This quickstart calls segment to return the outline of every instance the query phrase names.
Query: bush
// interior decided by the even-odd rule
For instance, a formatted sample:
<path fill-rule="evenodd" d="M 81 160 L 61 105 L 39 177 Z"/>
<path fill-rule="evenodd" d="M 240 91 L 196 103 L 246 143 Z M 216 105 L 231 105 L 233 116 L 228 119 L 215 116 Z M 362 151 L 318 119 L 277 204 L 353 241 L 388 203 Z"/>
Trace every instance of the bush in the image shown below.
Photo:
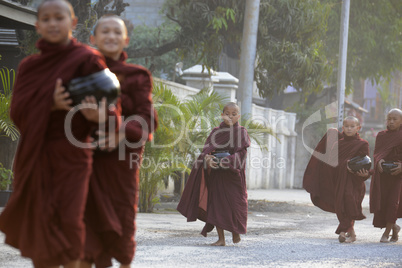
<path fill-rule="evenodd" d="M 9 187 L 12 181 L 13 174 L 12 170 L 8 169 L 5 168 L 1 162 L 0 164 L 0 190 L 9 190 Z"/>

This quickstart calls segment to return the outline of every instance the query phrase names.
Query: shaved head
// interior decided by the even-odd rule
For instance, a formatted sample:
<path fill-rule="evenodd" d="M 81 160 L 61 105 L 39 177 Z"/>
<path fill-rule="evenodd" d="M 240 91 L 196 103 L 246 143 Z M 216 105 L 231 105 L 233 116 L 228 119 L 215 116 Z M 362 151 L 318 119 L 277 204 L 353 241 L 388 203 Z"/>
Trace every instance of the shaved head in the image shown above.
<path fill-rule="evenodd" d="M 396 114 L 400 116 L 402 119 L 402 110 L 395 108 L 393 109 L 391 109 L 388 113 L 388 115 L 392 114 Z"/>
<path fill-rule="evenodd" d="M 223 110 L 223 114 L 227 108 L 231 107 L 236 108 L 239 113 L 240 113 L 240 111 L 239 107 L 236 103 L 232 102 L 228 102 L 224 107 Z"/>
<path fill-rule="evenodd" d="M 65 4 L 66 9 L 69 13 L 71 17 L 71 18 L 75 18 L 75 13 L 73 8 L 71 4 L 71 3 L 66 0 L 43 0 L 39 6 L 38 5 L 37 12 L 37 17 L 39 17 L 40 11 L 49 3 L 56 3 L 54 2 L 62 3 L 64 6 Z"/>
<path fill-rule="evenodd" d="M 356 124 L 360 126 L 360 122 L 359 122 L 358 118 L 357 118 L 353 116 L 348 116 L 344 119 L 344 123 L 346 121 L 355 121 Z"/>
<path fill-rule="evenodd" d="M 92 34 L 95 35 L 96 35 L 96 31 L 99 26 L 99 25 L 108 20 L 115 20 L 119 22 L 121 24 L 126 35 L 128 34 L 127 28 L 125 23 L 123 19 L 120 17 L 114 14 L 107 14 L 98 19 L 98 20 L 96 23 L 93 28 Z"/>

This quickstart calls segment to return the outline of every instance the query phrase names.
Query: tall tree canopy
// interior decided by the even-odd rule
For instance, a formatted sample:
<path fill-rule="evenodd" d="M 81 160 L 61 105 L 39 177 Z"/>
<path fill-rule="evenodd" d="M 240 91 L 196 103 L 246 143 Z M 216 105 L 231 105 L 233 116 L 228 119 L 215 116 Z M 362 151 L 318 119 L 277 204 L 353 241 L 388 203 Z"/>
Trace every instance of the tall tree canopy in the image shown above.
<path fill-rule="evenodd" d="M 261 0 L 257 49 L 258 59 L 256 69 L 256 80 L 262 96 L 269 96 L 284 89 L 289 85 L 302 89 L 320 90 L 323 81 L 328 74 L 321 37 L 325 34 L 328 9 L 317 0 Z M 195 54 L 199 62 L 219 71 L 219 56 L 225 46 L 230 46 L 234 57 L 240 58 L 240 43 L 242 35 L 245 0 L 207 0 L 203 1 L 191 0 L 167 0 L 164 7 L 166 18 L 177 25 L 177 30 L 169 39 L 155 47 L 130 47 L 128 51 L 130 57 L 158 56 L 174 49 L 178 49 L 184 58 Z"/>
<path fill-rule="evenodd" d="M 389 76 L 393 71 L 402 69 L 402 1 L 398 0 L 352 0 L 350 7 L 349 31 L 348 42 L 347 75 L 347 86 L 350 90 L 352 80 L 363 79 L 369 78 L 378 81 L 382 77 Z M 325 46 L 328 63 L 334 70 L 337 68 L 338 60 L 340 25 L 340 18 L 342 2 L 338 0 L 322 0 L 322 2 L 329 6 L 331 10 L 328 20 L 328 30 L 325 36 Z M 334 71 L 330 81 L 335 83 L 336 79 L 336 71 Z"/>
<path fill-rule="evenodd" d="M 256 80 L 262 96 L 268 97 L 282 91 L 289 85 L 301 90 L 306 96 L 319 91 L 324 83 L 335 83 L 338 62 L 340 19 L 342 0 L 261 0 L 257 50 Z M 218 70 L 218 62 L 219 56 L 225 46 L 230 46 L 234 55 L 240 58 L 240 42 L 242 34 L 244 9 L 244 0 L 167 0 L 163 11 L 169 21 L 175 23 L 177 27 L 176 31 L 167 39 L 153 47 L 130 47 L 129 52 L 130 57 L 158 56 L 172 50 L 179 51 L 181 56 L 196 55 L 201 63 Z M 349 38 L 347 72 L 347 90 L 351 89 L 352 79 L 368 78 L 377 79 L 401 68 L 402 43 L 401 0 L 352 0 L 350 9 Z"/>
<path fill-rule="evenodd" d="M 304 96 L 313 96 L 322 89 L 324 83 L 335 83 L 338 63 L 340 19 L 342 0 L 261 0 L 257 48 L 257 58 L 255 74 L 258 87 L 262 96 L 269 97 L 283 91 L 289 84 L 302 92 Z M 168 25 L 163 25 L 159 29 L 151 31 L 144 29 L 148 34 L 133 36 L 147 39 L 142 41 L 139 39 L 132 43 L 128 50 L 129 57 L 133 59 L 158 57 L 172 51 L 183 59 L 191 58 L 191 62 L 198 62 L 219 71 L 219 57 L 224 48 L 230 48 L 231 56 L 239 59 L 245 7 L 245 0 L 166 0 L 162 11 L 166 18 Z M 380 77 L 389 76 L 393 71 L 402 69 L 402 1 L 398 0 L 351 0 L 350 14 L 347 71 L 347 90 L 351 90 L 352 80 L 371 78 L 378 81 Z M 99 0 L 91 5 L 91 0 L 70 0 L 80 20 L 78 29 L 75 34 L 80 41 L 86 42 L 94 22 L 105 13 L 112 13 L 120 15 L 129 4 L 129 0 Z M 160 60 L 156 69 L 166 70 L 167 60 Z M 177 58 L 169 56 L 171 61 L 177 62 Z M 169 28 L 169 34 L 165 33 Z"/>

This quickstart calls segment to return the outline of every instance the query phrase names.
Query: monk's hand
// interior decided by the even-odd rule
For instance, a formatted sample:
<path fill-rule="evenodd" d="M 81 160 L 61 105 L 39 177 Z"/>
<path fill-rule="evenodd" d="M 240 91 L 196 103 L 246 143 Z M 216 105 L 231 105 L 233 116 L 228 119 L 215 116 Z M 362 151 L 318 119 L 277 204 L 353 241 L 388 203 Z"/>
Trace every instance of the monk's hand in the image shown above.
<path fill-rule="evenodd" d="M 98 143 L 98 148 L 104 151 L 108 151 L 109 152 L 115 149 L 125 138 L 125 133 L 124 129 L 125 128 L 121 129 L 117 132 L 105 132 L 101 130 L 99 130 L 95 133 L 99 136 Z"/>
<path fill-rule="evenodd" d="M 106 105 L 106 98 L 102 98 L 102 99 L 98 106 L 98 104 L 95 97 L 93 96 L 87 96 L 82 100 L 80 110 L 81 112 L 88 121 L 96 122 L 101 124 L 106 122 L 108 111 Z"/>
<path fill-rule="evenodd" d="M 69 97 L 70 95 L 63 86 L 62 83 L 62 79 L 58 78 L 56 81 L 55 88 L 53 96 L 53 105 L 51 109 L 52 110 L 66 110 L 68 111 L 72 109 L 72 101 Z"/>
<path fill-rule="evenodd" d="M 218 165 L 214 160 L 216 157 L 212 155 L 209 155 L 209 154 L 205 156 L 205 161 L 207 162 L 207 166 L 211 167 L 212 168 L 218 168 Z"/>
<path fill-rule="evenodd" d="M 390 174 L 394 176 L 400 174 L 402 171 L 402 164 L 399 162 L 395 162 L 398 166 L 395 168 L 391 169 L 391 173 Z"/>
<path fill-rule="evenodd" d="M 346 164 L 347 169 L 350 173 L 355 174 L 349 167 L 347 162 L 347 166 Z M 349 162 L 349 161 L 350 160 L 346 161 Z"/>
<path fill-rule="evenodd" d="M 221 159 L 219 163 L 219 167 L 224 168 L 222 169 L 227 169 L 229 164 L 230 164 L 230 160 L 227 158 L 225 157 Z"/>
<path fill-rule="evenodd" d="M 382 160 L 379 160 L 378 165 L 379 166 L 377 166 L 380 173 L 384 172 L 383 171 L 382 165 L 381 164 L 386 161 L 384 159 L 380 159 Z"/>
<path fill-rule="evenodd" d="M 359 170 L 357 173 L 356 171 L 356 175 L 360 176 L 361 177 L 369 177 L 370 174 L 368 170 L 364 169 Z"/>

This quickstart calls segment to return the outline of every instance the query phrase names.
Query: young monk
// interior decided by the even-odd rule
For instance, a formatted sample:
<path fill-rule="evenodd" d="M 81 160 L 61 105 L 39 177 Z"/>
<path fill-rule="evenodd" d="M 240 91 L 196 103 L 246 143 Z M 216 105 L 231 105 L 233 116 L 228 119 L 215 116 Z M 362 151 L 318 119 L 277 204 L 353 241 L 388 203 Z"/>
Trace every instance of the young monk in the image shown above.
<path fill-rule="evenodd" d="M 77 77 L 86 76 L 106 68 L 102 55 L 72 38 L 72 32 L 77 22 L 71 4 L 63 0 L 47 0 L 38 6 L 36 29 L 42 38 L 36 43 L 40 53 L 26 58 L 21 62 L 13 92 L 11 107 L 11 117 L 19 129 L 21 136 L 15 160 L 13 194 L 0 217 L 0 228 L 6 235 L 6 243 L 19 249 L 22 256 L 31 258 L 35 267 L 78 267 L 79 259 L 83 257 L 84 250 L 85 228 L 83 219 L 91 166 L 91 150 L 77 147 L 70 143 L 65 134 L 64 122 L 72 101 L 62 85 Z M 92 125 L 79 111 L 72 119 L 71 130 L 76 140 L 83 142 L 89 141 L 90 129 Z"/>
<path fill-rule="evenodd" d="M 368 179 L 370 175 L 368 170 L 362 169 L 355 173 L 348 167 L 348 161 L 355 156 L 363 156 L 369 154 L 369 149 L 368 142 L 360 138 L 358 132 L 361 127 L 357 118 L 351 116 L 344 118 L 341 136 L 337 135 L 337 129 L 330 129 L 326 136 L 331 136 L 332 145 L 331 150 L 323 160 L 328 162 L 319 162 L 314 155 L 305 171 L 304 182 L 305 189 L 311 193 L 312 200 L 315 205 L 326 211 L 336 213 L 339 223 L 336 234 L 340 234 L 338 238 L 341 243 L 345 242 L 350 243 L 356 241 L 356 235 L 354 229 L 354 224 L 355 220 L 361 220 L 365 218 L 362 212 L 362 208 L 361 204 L 365 194 L 365 186 L 364 181 Z M 316 151 L 322 150 L 323 144 L 320 142 L 317 147 Z M 312 182 L 316 182 L 317 186 L 311 186 Z"/>
<path fill-rule="evenodd" d="M 370 192 L 370 212 L 374 214 L 373 225 L 377 228 L 386 228 L 379 242 L 385 243 L 398 241 L 398 235 L 400 228 L 396 223 L 397 218 L 402 218 L 402 196 L 401 192 L 402 188 L 402 172 L 401 168 L 402 154 L 402 133 L 401 129 L 402 119 L 402 111 L 399 109 L 391 109 L 387 116 L 387 130 L 379 132 L 376 138 L 374 154 L 374 173 L 371 181 Z M 385 161 L 395 162 L 398 166 L 392 170 L 390 174 L 384 173 L 381 164 Z M 392 229 L 392 237 L 389 239 L 390 232 Z"/>
<path fill-rule="evenodd" d="M 111 259 L 114 258 L 120 263 L 122 268 L 129 267 L 134 257 L 135 247 L 134 235 L 135 231 L 135 217 L 137 208 L 139 173 L 142 152 L 144 143 L 152 138 L 152 133 L 156 128 L 157 120 L 152 103 L 152 77 L 148 70 L 140 66 L 126 63 L 127 55 L 123 50 L 129 44 L 129 39 L 124 21 L 115 15 L 101 17 L 95 25 L 91 41 L 106 58 L 107 67 L 118 76 L 121 86 L 121 113 L 123 123 L 118 135 L 109 135 L 100 140 L 100 146 L 103 151 L 95 151 L 93 158 L 93 173 L 91 177 L 86 215 L 87 227 L 86 260 L 80 267 L 91 267 L 91 263 L 95 263 L 97 267 L 107 267 L 112 265 Z M 123 147 L 119 146 L 119 150 L 110 151 L 120 144 L 124 139 L 130 145 Z M 141 117 L 143 126 L 139 120 L 129 120 L 129 116 Z M 119 154 L 123 154 L 123 159 L 119 160 Z"/>
<path fill-rule="evenodd" d="M 247 149 L 250 145 L 250 140 L 247 132 L 245 128 L 239 125 L 238 121 L 240 117 L 239 107 L 235 103 L 231 102 L 224 106 L 223 113 L 221 114 L 223 121 L 219 127 L 214 128 L 207 139 L 203 149 L 192 170 L 177 208 L 180 213 L 187 217 L 187 221 L 194 221 L 198 218 L 206 223 L 201 233 L 204 237 L 216 226 L 218 234 L 218 241 L 212 244 L 214 246 L 225 246 L 224 230 L 232 232 L 232 239 L 233 243 L 240 243 L 240 234 L 246 234 L 247 214 L 247 195 L 245 169 Z M 215 158 L 211 153 L 218 151 L 226 150 L 231 154 L 221 160 L 218 166 Z M 204 170 L 203 161 L 208 169 Z"/>

